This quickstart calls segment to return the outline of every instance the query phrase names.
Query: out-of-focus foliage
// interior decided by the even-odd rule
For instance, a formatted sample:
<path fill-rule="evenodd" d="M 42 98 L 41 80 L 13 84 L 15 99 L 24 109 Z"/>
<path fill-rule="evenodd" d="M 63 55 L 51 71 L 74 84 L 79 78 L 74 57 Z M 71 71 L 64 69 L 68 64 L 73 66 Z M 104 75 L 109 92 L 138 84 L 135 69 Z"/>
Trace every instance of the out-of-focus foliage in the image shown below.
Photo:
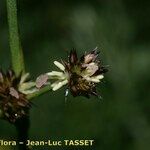
<path fill-rule="evenodd" d="M 95 143 L 91 150 L 149 150 L 150 148 L 150 69 L 150 20 L 149 22 L 150 14 L 150 2 L 146 0 L 116 0 L 112 1 L 106 0 L 95 0 L 91 1 L 85 0 L 81 1 L 65 0 L 60 1 L 36 0 L 19 0 L 18 3 L 19 22 L 22 45 L 24 51 L 27 70 L 30 71 L 34 79 L 40 74 L 54 69 L 53 61 L 67 57 L 67 52 L 72 48 L 76 48 L 79 54 L 92 49 L 98 46 L 101 52 L 101 58 L 105 65 L 109 65 L 109 72 L 104 79 L 105 81 L 99 85 L 99 91 L 104 99 L 100 100 L 93 98 L 89 99 L 69 96 L 67 103 L 65 105 L 64 96 L 64 89 L 52 93 L 50 92 L 43 96 L 35 100 L 31 113 L 31 127 L 29 133 L 31 139 L 86 139 L 95 139 Z M 5 69 L 10 66 L 10 58 L 8 42 L 8 31 L 6 13 L 6 7 L 5 0 L 0 0 L 0 66 Z M 6 122 L 0 120 L 0 138 L 16 138 L 16 132 L 14 128 Z M 51 149 L 59 149 L 54 147 Z"/>

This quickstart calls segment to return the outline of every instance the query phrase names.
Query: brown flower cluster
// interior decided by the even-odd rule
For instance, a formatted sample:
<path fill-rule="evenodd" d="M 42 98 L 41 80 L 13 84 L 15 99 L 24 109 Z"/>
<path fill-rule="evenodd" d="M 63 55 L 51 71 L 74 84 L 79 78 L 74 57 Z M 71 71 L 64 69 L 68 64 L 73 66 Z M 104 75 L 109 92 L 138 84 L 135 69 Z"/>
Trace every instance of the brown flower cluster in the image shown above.
<path fill-rule="evenodd" d="M 17 119 L 18 119 L 24 116 L 28 115 L 29 107 L 30 109 L 30 104 L 28 100 L 26 99 L 26 95 L 22 93 L 18 90 L 21 78 L 21 77 L 16 78 L 16 77 L 13 71 L 10 70 L 6 73 L 5 73 L 2 71 L 0 71 L 0 108 L 3 114 L 3 118 L 6 120 L 7 120 L 12 123 L 15 123 Z"/>
<path fill-rule="evenodd" d="M 59 61 L 54 61 L 54 64 L 62 71 L 60 72 L 56 71 L 52 71 L 46 74 L 50 80 L 54 81 L 51 85 L 53 91 L 55 91 L 60 88 L 64 85 L 67 85 L 70 90 L 70 91 L 74 97 L 79 96 L 84 96 L 89 98 L 92 95 L 98 96 L 99 95 L 96 90 L 96 86 L 104 77 L 104 73 L 108 72 L 107 68 L 102 65 L 98 58 L 98 54 L 97 48 L 88 53 L 86 53 L 80 58 L 79 59 L 75 50 L 73 50 L 71 51 L 68 57 L 68 61 L 62 61 L 62 63 L 58 62 Z"/>

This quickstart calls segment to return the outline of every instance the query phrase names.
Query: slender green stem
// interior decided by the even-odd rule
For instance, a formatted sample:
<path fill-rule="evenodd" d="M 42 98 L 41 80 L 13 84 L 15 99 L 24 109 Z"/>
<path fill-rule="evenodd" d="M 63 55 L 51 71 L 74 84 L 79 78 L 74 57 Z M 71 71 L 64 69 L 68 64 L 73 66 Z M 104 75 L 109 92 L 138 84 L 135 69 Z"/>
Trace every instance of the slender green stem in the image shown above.
<path fill-rule="evenodd" d="M 11 55 L 12 63 L 12 68 L 14 71 L 17 77 L 18 76 L 19 76 L 21 72 L 23 72 L 25 67 L 24 66 L 23 52 L 22 51 L 20 42 L 19 37 L 18 29 L 17 14 L 17 4 L 16 0 L 6 0 L 7 2 L 7 14 L 8 18 L 9 32 L 9 39 Z"/>
<path fill-rule="evenodd" d="M 27 99 L 30 100 L 41 95 L 46 93 L 46 92 L 50 91 L 51 87 L 52 86 L 48 85 L 46 86 L 43 88 L 42 88 L 38 91 L 34 93 L 27 95 Z"/>

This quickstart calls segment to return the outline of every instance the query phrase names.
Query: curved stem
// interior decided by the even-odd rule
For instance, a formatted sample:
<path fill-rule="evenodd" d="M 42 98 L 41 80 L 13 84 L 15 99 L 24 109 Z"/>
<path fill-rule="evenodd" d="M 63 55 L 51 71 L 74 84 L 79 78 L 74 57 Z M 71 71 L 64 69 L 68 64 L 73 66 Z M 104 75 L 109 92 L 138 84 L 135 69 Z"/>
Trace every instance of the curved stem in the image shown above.
<path fill-rule="evenodd" d="M 19 76 L 21 72 L 23 72 L 25 68 L 24 65 L 23 53 L 20 45 L 19 35 L 18 30 L 17 13 L 17 5 L 16 0 L 6 0 L 7 4 L 7 14 L 8 18 L 9 32 L 9 41 L 11 54 L 12 64 L 12 68 L 14 71 L 17 77 L 18 76 Z"/>
<path fill-rule="evenodd" d="M 51 86 L 49 85 L 46 86 L 42 88 L 38 91 L 34 93 L 27 95 L 27 99 L 30 100 L 41 95 L 42 95 L 51 90 Z"/>

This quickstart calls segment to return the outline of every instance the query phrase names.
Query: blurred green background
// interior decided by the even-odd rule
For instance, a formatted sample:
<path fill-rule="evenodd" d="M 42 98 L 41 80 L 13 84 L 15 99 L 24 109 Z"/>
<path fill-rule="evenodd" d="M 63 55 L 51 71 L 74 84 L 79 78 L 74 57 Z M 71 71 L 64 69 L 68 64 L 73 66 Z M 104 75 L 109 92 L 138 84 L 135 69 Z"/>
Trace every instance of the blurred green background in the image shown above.
<path fill-rule="evenodd" d="M 18 13 L 20 33 L 27 71 L 31 72 L 31 77 L 34 79 L 42 73 L 48 72 L 57 68 L 53 65 L 53 61 L 67 58 L 67 52 L 72 48 L 76 48 L 80 56 L 84 51 L 88 51 L 98 46 L 101 52 L 100 57 L 105 65 L 109 65 L 109 71 L 105 77 L 104 81 L 100 84 L 98 88 L 103 99 L 99 100 L 93 97 L 89 99 L 81 97 L 74 98 L 70 95 L 66 104 L 64 98 L 64 92 L 65 88 L 55 92 L 50 92 L 34 100 L 34 104 L 31 110 L 31 126 L 29 132 L 30 139 L 38 140 L 49 139 L 94 139 L 95 143 L 93 147 L 64 148 L 64 149 L 117 150 L 150 150 L 150 35 L 150 1 L 146 0 L 85 0 L 60 0 L 51 1 L 45 0 L 18 0 Z M 10 68 L 10 58 L 8 38 L 8 33 L 7 16 L 5 0 L 0 0 L 0 66 L 4 69 Z M 15 139 L 17 134 L 14 127 L 5 121 L 0 121 L 0 139 Z M 34 149 L 60 149 L 53 147 L 34 147 Z M 1 147 L 0 149 L 5 149 Z"/>

